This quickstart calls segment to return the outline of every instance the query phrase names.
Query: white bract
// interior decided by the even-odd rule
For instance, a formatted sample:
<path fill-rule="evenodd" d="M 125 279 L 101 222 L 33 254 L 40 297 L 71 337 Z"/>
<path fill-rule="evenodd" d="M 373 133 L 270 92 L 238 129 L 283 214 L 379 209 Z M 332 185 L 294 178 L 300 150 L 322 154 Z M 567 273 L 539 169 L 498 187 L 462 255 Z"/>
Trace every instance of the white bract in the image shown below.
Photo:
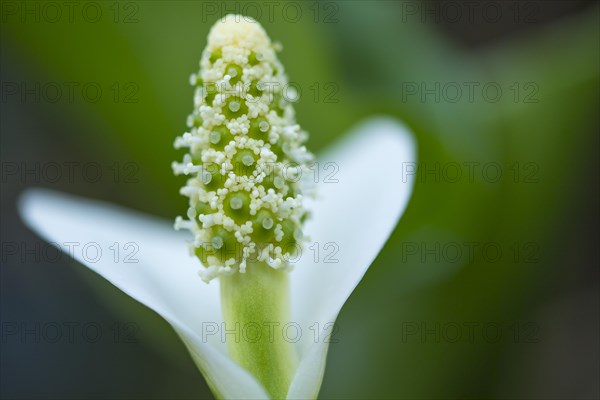
<path fill-rule="evenodd" d="M 191 199 L 187 220 L 179 219 L 176 225 L 194 232 L 191 257 L 185 242 L 190 234 L 174 231 L 171 223 L 116 206 L 41 189 L 30 189 L 20 198 L 19 209 L 26 224 L 50 242 L 65 250 L 66 243 L 91 244 L 101 252 L 91 258 L 83 251 L 73 251 L 70 255 L 102 276 L 124 292 L 161 315 L 178 333 L 215 395 L 219 397 L 255 399 L 286 396 L 290 399 L 316 399 L 323 377 L 332 323 L 391 233 L 409 201 L 412 190 L 412 178 L 402 174 L 404 167 L 415 162 L 416 150 L 412 135 L 400 124 L 389 117 L 372 118 L 362 123 L 329 150 L 320 155 L 312 169 L 300 169 L 315 182 L 317 197 L 301 197 L 297 182 L 271 182 L 271 190 L 265 190 L 260 172 L 236 173 L 233 161 L 240 150 L 239 162 L 247 167 L 269 161 L 292 160 L 305 166 L 312 156 L 301 146 L 303 135 L 293 121 L 293 110 L 282 102 L 280 113 L 259 101 L 247 108 L 216 90 L 209 106 L 205 101 L 208 93 L 198 93 L 188 133 L 178 139 L 177 144 L 190 149 L 183 163 L 173 165 L 176 171 L 192 175 L 182 193 Z M 287 254 L 272 247 L 247 265 L 263 263 L 278 274 L 285 274 L 286 287 L 281 297 L 269 298 L 269 287 L 257 286 L 267 294 L 260 299 L 252 299 L 252 290 L 234 301 L 239 285 L 253 270 L 245 271 L 245 261 L 250 259 L 251 250 L 243 250 L 241 259 L 197 254 L 205 240 L 222 249 L 230 234 L 244 246 L 256 241 L 252 235 L 256 227 L 272 232 L 276 242 L 293 233 L 301 226 L 305 210 L 310 214 L 302 230 L 308 245 L 298 254 Z M 292 370 L 284 380 L 271 379 L 272 370 L 252 360 L 252 346 L 232 348 L 232 339 L 250 340 L 245 325 L 236 329 L 224 324 L 236 319 L 237 308 L 247 300 L 251 307 L 271 307 L 280 300 L 289 303 L 289 314 L 273 320 L 284 325 L 274 332 L 286 335 L 282 343 L 294 354 L 272 357 L 275 362 L 281 361 Z M 218 57 L 207 53 L 202 62 L 201 79 L 253 81 L 257 76 L 283 79 L 283 68 L 276 71 L 261 70 L 265 58 L 276 64 L 276 59 L 263 50 L 253 65 L 247 65 L 250 54 L 225 46 L 210 48 L 220 40 L 230 44 L 240 26 L 223 24 L 212 29 L 218 32 L 208 50 L 222 49 Z M 223 172 L 215 190 L 205 190 L 215 177 L 215 171 L 205 178 L 196 158 L 203 162 L 217 162 Z M 112 253 L 115 243 L 120 246 L 132 243 L 139 249 L 133 260 Z M 259 224 L 247 224 L 228 217 L 228 212 L 237 211 L 247 206 L 245 217 Z M 255 354 L 269 360 L 271 347 L 265 346 Z M 330 165 L 335 174 L 323 180 L 323 165 Z M 230 198 L 230 192 L 250 192 L 248 198 Z M 218 277 L 222 285 L 203 284 L 198 273 L 207 281 Z M 241 29 L 254 35 L 263 28 Z M 267 209 L 269 214 L 256 221 L 262 209 Z M 228 129 L 217 135 L 214 128 L 224 126 Z M 226 143 L 219 143 L 224 134 L 228 139 Z M 250 36 L 261 42 L 264 37 Z"/>

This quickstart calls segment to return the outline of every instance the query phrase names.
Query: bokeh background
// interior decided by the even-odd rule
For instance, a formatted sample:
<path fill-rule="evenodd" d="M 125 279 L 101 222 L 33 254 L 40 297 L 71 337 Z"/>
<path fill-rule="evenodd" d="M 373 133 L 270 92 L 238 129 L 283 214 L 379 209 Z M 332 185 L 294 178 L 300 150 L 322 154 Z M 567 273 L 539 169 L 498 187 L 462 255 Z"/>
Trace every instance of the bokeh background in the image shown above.
<path fill-rule="evenodd" d="M 25 187 L 40 186 L 109 201 L 173 220 L 185 207 L 186 199 L 177 194 L 183 180 L 172 177 L 170 163 L 181 155 L 171 147 L 176 136 L 182 133 L 193 102 L 188 76 L 196 70 L 210 25 L 228 12 L 241 12 L 257 18 L 284 47 L 280 57 L 290 77 L 303 91 L 296 108 L 300 124 L 311 133 L 309 147 L 316 152 L 335 141 L 357 122 L 372 114 L 389 114 L 403 121 L 414 131 L 420 152 L 414 194 L 404 217 L 339 316 L 320 398 L 496 398 L 591 399 L 599 397 L 598 147 L 599 71 L 599 7 L 595 1 L 533 1 L 439 2 L 438 1 L 213 2 L 179 1 L 73 2 L 1 1 L 1 149 L 2 171 L 1 216 L 1 317 L 2 323 L 0 390 L 1 398 L 213 398 L 178 337 L 162 319 L 77 263 L 57 254 L 23 225 L 16 213 L 16 200 Z M 389 171 L 391 182 L 401 183 L 408 171 Z M 359 223 L 361 209 L 347 221 Z"/>

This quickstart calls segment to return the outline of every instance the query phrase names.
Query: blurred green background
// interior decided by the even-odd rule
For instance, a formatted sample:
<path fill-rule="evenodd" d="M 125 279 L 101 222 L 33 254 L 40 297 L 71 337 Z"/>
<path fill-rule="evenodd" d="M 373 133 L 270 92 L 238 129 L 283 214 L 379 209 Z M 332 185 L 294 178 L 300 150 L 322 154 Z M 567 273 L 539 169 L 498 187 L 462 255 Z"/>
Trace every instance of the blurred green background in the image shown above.
<path fill-rule="evenodd" d="M 258 18 L 272 38 L 284 44 L 280 57 L 290 78 L 303 92 L 296 106 L 298 122 L 311 134 L 308 147 L 317 153 L 366 116 L 386 113 L 404 121 L 416 135 L 419 160 L 413 199 L 395 231 L 340 315 L 320 396 L 324 398 L 599 398 L 598 129 L 600 48 L 598 3 L 585 1 L 470 2 L 370 1 L 215 2 L 175 1 L 71 2 L 1 1 L 1 79 L 2 237 L 1 300 L 2 336 L 0 383 L 1 398 L 213 398 L 176 334 L 160 318 L 72 260 L 43 256 L 44 242 L 23 226 L 16 214 L 16 197 L 28 186 L 43 186 L 112 202 L 171 219 L 183 211 L 187 200 L 177 194 L 183 180 L 172 177 L 170 163 L 181 156 L 172 146 L 192 108 L 193 91 L 187 77 L 196 70 L 210 25 L 228 12 L 240 12 Z M 28 332 L 73 323 L 75 339 L 52 341 Z M 102 327 L 103 337 L 95 343 L 80 336 L 86 322 Z M 389 171 L 391 181 L 400 184 L 409 171 Z"/>

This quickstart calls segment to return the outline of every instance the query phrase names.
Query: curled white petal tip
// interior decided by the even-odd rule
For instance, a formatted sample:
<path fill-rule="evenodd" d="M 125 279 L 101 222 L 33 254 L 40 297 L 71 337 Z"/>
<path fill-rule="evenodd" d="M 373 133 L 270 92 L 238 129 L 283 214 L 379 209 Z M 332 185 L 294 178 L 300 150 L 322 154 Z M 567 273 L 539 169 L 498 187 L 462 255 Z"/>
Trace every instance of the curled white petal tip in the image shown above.
<path fill-rule="evenodd" d="M 184 242 L 185 235 L 174 231 L 169 222 L 113 205 L 44 189 L 28 189 L 19 197 L 18 210 L 26 225 L 46 239 L 106 279 L 125 293 L 156 312 L 172 325 L 187 346 L 193 358 L 214 392 L 225 398 L 241 399 L 246 398 L 267 398 L 266 392 L 256 380 L 228 356 L 219 335 L 206 335 L 207 326 L 220 326 L 222 320 L 218 288 L 215 284 L 199 287 L 194 265 L 196 261 L 187 254 Z M 130 243 L 135 251 L 131 258 L 121 257 L 116 260 L 111 249 L 116 244 L 121 246 Z M 90 243 L 102 252 L 101 257 L 86 255 L 82 248 Z"/>
<path fill-rule="evenodd" d="M 403 177 L 401 173 L 403 167 L 415 163 L 417 158 L 417 149 L 413 134 L 405 125 L 390 117 L 371 117 L 358 125 L 337 143 L 318 157 L 319 164 L 331 163 L 329 179 L 321 179 L 318 184 L 319 196 L 316 200 L 307 200 L 306 205 L 312 215 L 305 228 L 306 233 L 311 236 L 311 244 L 321 250 L 319 258 L 315 260 L 312 253 L 302 256 L 291 280 L 292 290 L 292 314 L 301 326 L 313 326 L 317 322 L 322 330 L 334 323 L 343 305 L 358 284 L 394 229 L 407 206 L 413 189 L 414 180 L 411 176 Z M 314 398 L 318 394 L 324 371 L 328 343 L 316 343 L 304 337 L 299 343 L 300 361 L 297 374 L 290 388 L 289 398 Z M 328 337 L 327 332 L 323 332 L 323 337 Z"/>

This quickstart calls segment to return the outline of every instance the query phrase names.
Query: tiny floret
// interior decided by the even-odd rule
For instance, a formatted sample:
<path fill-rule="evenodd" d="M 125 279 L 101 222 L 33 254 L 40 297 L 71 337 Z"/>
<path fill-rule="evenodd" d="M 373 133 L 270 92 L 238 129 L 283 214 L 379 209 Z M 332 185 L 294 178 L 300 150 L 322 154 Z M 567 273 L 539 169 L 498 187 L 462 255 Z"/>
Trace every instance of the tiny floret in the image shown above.
<path fill-rule="evenodd" d="M 274 46 L 259 23 L 248 17 L 237 15 L 227 15 L 215 24 L 209 33 L 207 46 L 202 55 L 199 73 L 190 75 L 190 83 L 195 87 L 194 108 L 187 121 L 189 130 L 175 140 L 175 147 L 187 149 L 182 161 L 173 163 L 173 173 L 188 175 L 187 183 L 179 192 L 190 199 L 186 218 L 176 217 L 175 229 L 188 229 L 193 235 L 190 245 L 191 253 L 197 256 L 205 267 L 200 270 L 200 277 L 207 282 L 221 274 L 244 273 L 249 262 L 263 262 L 276 269 L 290 268 L 290 260 L 297 256 L 303 243 L 302 224 L 307 214 L 302 205 L 302 176 L 313 157 L 303 145 L 307 135 L 296 123 L 291 100 L 286 98 L 287 78 L 275 52 L 280 50 Z"/>

